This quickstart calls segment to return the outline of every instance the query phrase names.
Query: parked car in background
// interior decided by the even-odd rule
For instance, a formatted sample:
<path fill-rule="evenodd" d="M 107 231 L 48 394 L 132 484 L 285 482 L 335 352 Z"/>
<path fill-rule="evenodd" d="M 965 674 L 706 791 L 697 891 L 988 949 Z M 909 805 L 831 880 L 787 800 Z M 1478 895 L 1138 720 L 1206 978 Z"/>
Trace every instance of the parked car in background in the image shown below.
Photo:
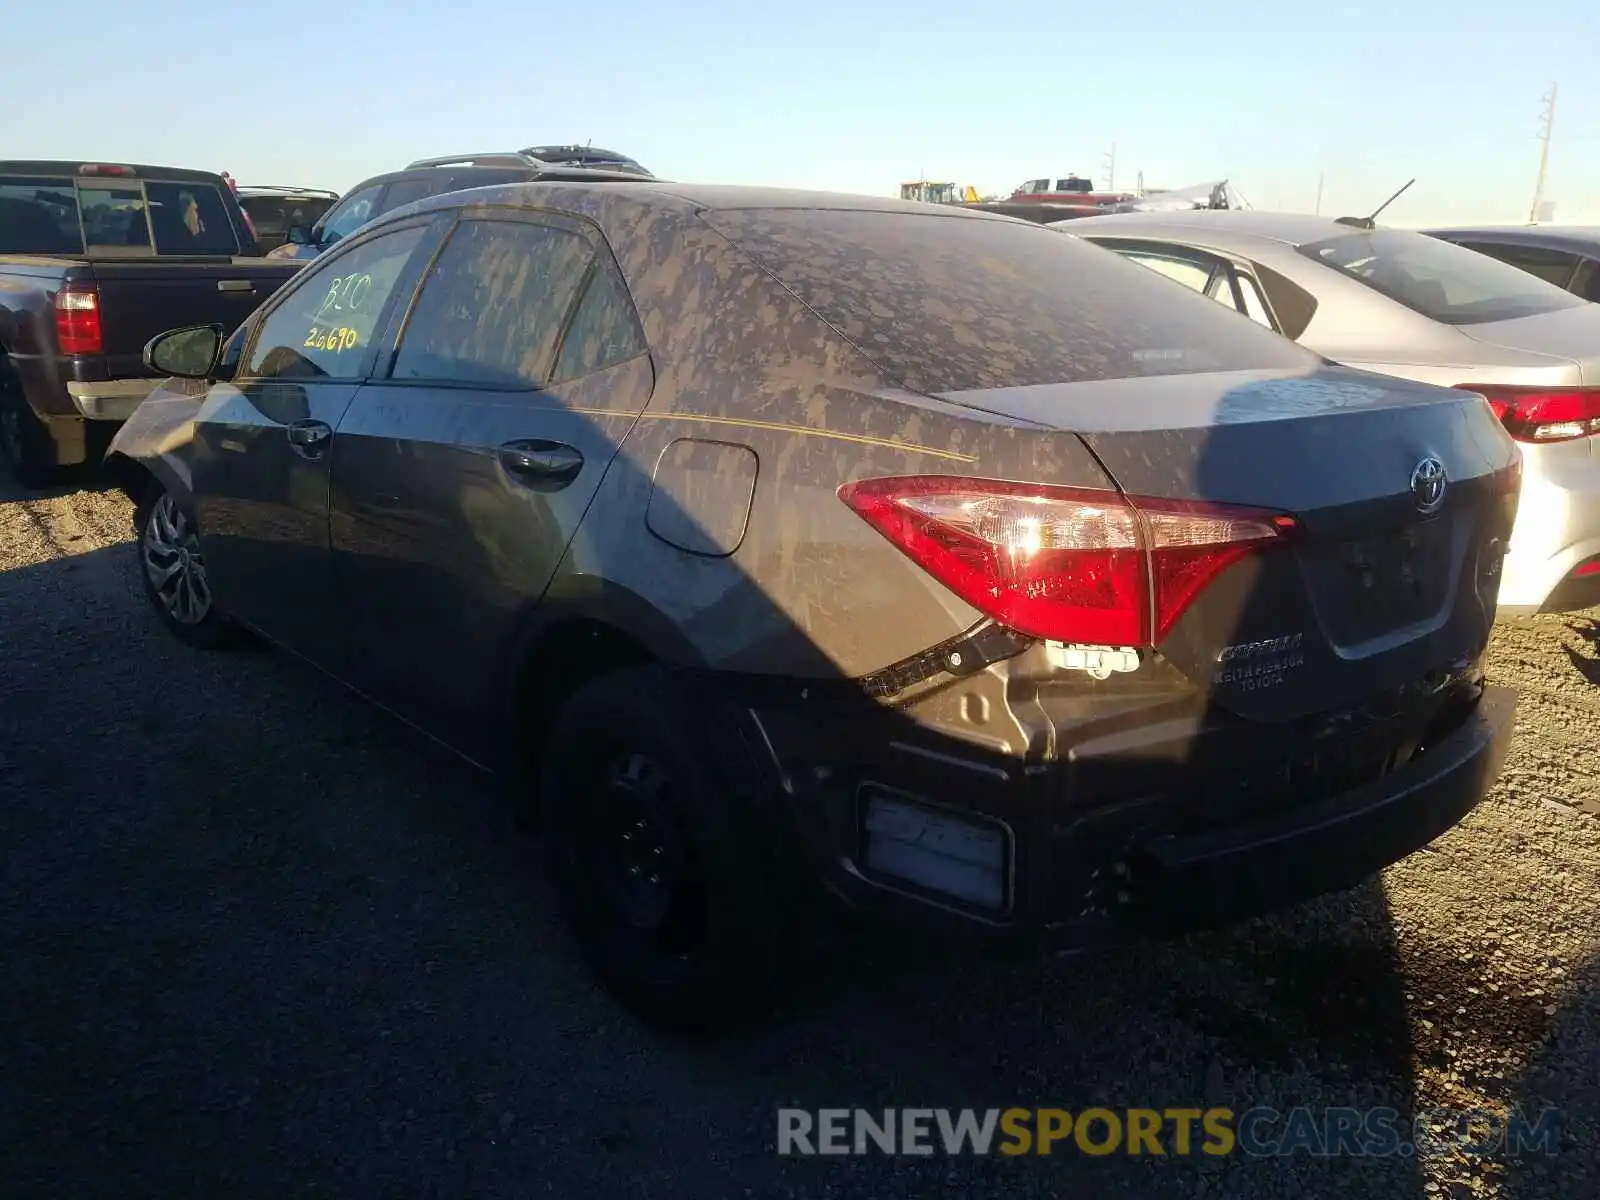
<path fill-rule="evenodd" d="M 1432 229 L 1423 231 L 1430 235 L 1496 258 L 1592 302 L 1600 302 L 1600 228 L 1548 226 L 1492 227 Z"/>
<path fill-rule="evenodd" d="M 926 922 L 943 932 L 1089 945 L 1130 932 L 1223 922 L 1354 882 L 1429 841 L 1471 809 L 1495 775 L 1512 729 L 1514 698 L 1482 681 L 1501 551 L 1515 516 L 1519 451 L 1479 397 L 1341 368 L 1081 242 L 1024 222 L 901 200 L 641 181 L 632 186 L 537 183 L 441 195 L 366 225 L 313 264 L 227 343 L 208 327 L 174 330 L 150 345 L 152 366 L 188 380 L 151 397 L 113 443 L 107 467 L 136 500 L 139 573 L 158 619 L 187 643 L 217 647 L 247 628 L 304 656 L 477 762 L 529 778 L 579 945 L 604 980 L 635 1010 L 671 1024 L 711 1023 L 764 991 L 810 917 L 845 912 Z"/>
<path fill-rule="evenodd" d="M 540 180 L 550 181 L 631 182 L 655 177 L 631 159 L 614 152 L 587 147 L 536 147 L 514 152 L 459 155 L 417 160 L 402 170 L 370 178 L 352 188 L 337 205 L 312 225 L 292 225 L 285 231 L 286 242 L 270 252 L 272 257 L 313 258 L 372 219 L 422 198 L 475 187 Z"/>
<path fill-rule="evenodd" d="M 1600 310 L 1571 293 L 1497 260 L 1416 231 L 1363 228 L 1360 221 L 1246 211 L 1136 214 L 1078 219 L 1060 230 L 1109 248 L 1227 305 L 1333 360 L 1394 376 L 1467 389 L 1482 394 L 1523 449 L 1526 473 L 1520 512 L 1499 596 L 1501 613 L 1575 610 L 1600 603 L 1600 351 Z"/>
<path fill-rule="evenodd" d="M 152 166 L 51 161 L 0 161 L 0 455 L 23 483 L 43 483 L 55 468 L 86 461 L 90 426 L 109 428 L 130 414 L 158 382 L 140 356 L 146 340 L 176 323 L 214 323 L 229 332 L 298 270 L 298 264 L 262 260 L 231 189 L 214 173 Z"/>
<path fill-rule="evenodd" d="M 339 200 L 339 194 L 333 191 L 294 187 L 240 185 L 234 190 L 239 204 L 249 219 L 259 247 L 263 254 L 286 243 L 288 229 L 295 226 L 311 227 Z"/>

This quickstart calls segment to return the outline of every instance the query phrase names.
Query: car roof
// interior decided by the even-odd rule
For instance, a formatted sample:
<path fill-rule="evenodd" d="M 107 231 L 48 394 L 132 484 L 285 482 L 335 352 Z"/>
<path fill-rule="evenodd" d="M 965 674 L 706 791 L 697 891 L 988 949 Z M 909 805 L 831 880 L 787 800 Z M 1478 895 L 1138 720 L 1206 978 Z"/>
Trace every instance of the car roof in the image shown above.
<path fill-rule="evenodd" d="M 469 163 L 430 165 L 414 165 L 367 178 L 350 188 L 346 195 L 368 188 L 403 180 L 426 178 L 444 173 L 453 176 L 479 172 L 494 176 L 496 183 L 503 181 L 507 172 L 526 171 L 529 181 L 594 182 L 624 182 L 635 183 L 653 178 L 631 172 L 587 167 L 542 166 L 532 163 L 522 164 L 508 163 Z"/>
<path fill-rule="evenodd" d="M 595 198 L 624 196 L 642 206 L 687 211 L 721 211 L 754 209 L 894 212 L 938 218 L 1009 221 L 1014 219 L 952 206 L 940 206 L 879 196 L 778 187 L 681 183 L 606 172 L 582 172 L 629 182 L 628 187 L 546 177 L 522 183 L 499 184 L 469 190 L 474 194 L 464 202 L 460 190 L 427 197 L 396 211 L 425 211 L 469 204 L 510 204 L 529 207 L 573 207 L 581 211 L 591 206 Z"/>
<path fill-rule="evenodd" d="M 1115 232 L 1124 236 L 1188 237 L 1197 231 L 1208 231 L 1233 237 L 1257 238 L 1297 246 L 1341 235 L 1362 232 L 1358 228 L 1341 223 L 1333 218 L 1306 214 L 1263 212 L 1252 210 L 1196 210 L 1191 212 L 1167 213 L 1122 213 L 1074 218 L 1065 223 L 1051 223 L 1067 232 L 1091 235 L 1097 232 Z"/>
<path fill-rule="evenodd" d="M 1570 249 L 1593 253 L 1600 250 L 1600 226 L 1461 226 L 1432 228 L 1421 231 L 1430 235 L 1451 238 L 1478 235 L 1505 243 L 1559 249 Z"/>
<path fill-rule="evenodd" d="M 79 159 L 75 160 L 0 160 L 0 175 L 52 175 L 79 176 L 82 167 L 92 165 L 121 167 L 132 171 L 134 178 L 170 181 L 185 181 L 221 183 L 221 176 L 217 173 L 191 169 L 119 162 L 115 160 Z M 85 178 L 116 178 L 112 176 L 89 175 Z"/>
<path fill-rule="evenodd" d="M 241 185 L 235 188 L 237 195 L 253 197 L 302 196 L 337 199 L 339 194 L 331 190 L 289 185 Z"/>

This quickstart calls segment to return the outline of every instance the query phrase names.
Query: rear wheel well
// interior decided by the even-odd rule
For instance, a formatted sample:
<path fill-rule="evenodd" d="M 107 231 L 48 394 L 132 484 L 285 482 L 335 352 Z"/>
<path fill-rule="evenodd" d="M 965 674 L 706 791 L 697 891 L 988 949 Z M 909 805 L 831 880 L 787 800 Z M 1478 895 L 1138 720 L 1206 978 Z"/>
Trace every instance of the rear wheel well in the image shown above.
<path fill-rule="evenodd" d="M 658 660 L 639 641 L 603 621 L 577 617 L 560 620 L 541 632 L 520 663 L 515 682 L 514 707 L 518 762 L 524 768 L 532 768 L 540 759 L 561 704 L 589 682 L 613 671 L 652 664 Z"/>

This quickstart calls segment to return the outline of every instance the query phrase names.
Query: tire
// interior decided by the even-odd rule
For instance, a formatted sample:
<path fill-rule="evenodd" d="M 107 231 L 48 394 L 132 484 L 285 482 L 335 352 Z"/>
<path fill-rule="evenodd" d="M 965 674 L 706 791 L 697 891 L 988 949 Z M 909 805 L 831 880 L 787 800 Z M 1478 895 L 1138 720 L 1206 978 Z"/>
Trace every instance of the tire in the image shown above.
<path fill-rule="evenodd" d="M 620 1004 L 651 1026 L 680 1034 L 706 1034 L 740 1023 L 767 1007 L 773 998 L 782 937 L 769 862 L 771 838 L 758 814 L 773 812 L 778 796 L 736 717 L 660 667 L 619 670 L 586 684 L 563 705 L 551 731 L 540 774 L 540 817 L 552 873 L 582 957 Z"/>
<path fill-rule="evenodd" d="M 48 486 L 57 474 L 54 447 L 48 429 L 32 410 L 22 395 L 20 384 L 5 358 L 0 358 L 0 456 L 18 484 L 27 489 L 38 489 Z"/>
<path fill-rule="evenodd" d="M 208 650 L 230 649 L 244 643 L 243 631 L 218 609 L 211 597 L 197 523 L 189 505 L 155 483 L 145 491 L 134 512 L 135 546 L 139 576 L 147 599 L 168 631 L 189 645 Z"/>

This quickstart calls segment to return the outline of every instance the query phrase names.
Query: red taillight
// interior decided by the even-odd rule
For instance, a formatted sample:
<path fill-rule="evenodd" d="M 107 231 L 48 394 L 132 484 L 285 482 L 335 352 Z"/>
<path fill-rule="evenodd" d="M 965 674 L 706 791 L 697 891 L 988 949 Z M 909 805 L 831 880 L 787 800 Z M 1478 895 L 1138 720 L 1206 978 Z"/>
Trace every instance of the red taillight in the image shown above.
<path fill-rule="evenodd" d="M 1577 578 L 1586 578 L 1600 576 L 1600 557 L 1579 565 L 1571 574 Z"/>
<path fill-rule="evenodd" d="M 1600 433 L 1600 388 L 1533 388 L 1464 384 L 1458 388 L 1484 394 L 1496 416 L 1515 440 L 1530 443 L 1545 443 L 1571 440 Z"/>
<path fill-rule="evenodd" d="M 942 476 L 915 476 L 865 480 L 841 486 L 839 497 L 939 582 L 1000 624 L 1032 636 L 1071 643 L 1147 646 L 1160 643 L 1205 586 L 1237 559 L 1283 542 L 1296 526 L 1292 517 L 1254 509 L 1126 496 L 1111 492 Z"/>
<path fill-rule="evenodd" d="M 53 302 L 58 346 L 62 354 L 73 356 L 97 355 L 103 352 L 101 316 L 96 288 L 92 285 L 75 285 L 70 283 L 63 286 L 56 294 Z"/>

